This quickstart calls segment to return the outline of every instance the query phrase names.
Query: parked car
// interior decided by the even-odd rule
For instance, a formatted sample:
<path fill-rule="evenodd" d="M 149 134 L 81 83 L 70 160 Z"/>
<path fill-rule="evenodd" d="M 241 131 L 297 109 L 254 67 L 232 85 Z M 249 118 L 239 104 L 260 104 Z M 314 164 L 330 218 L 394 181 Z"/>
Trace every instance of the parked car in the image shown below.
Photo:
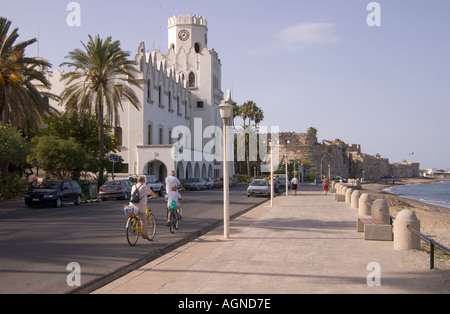
<path fill-rule="evenodd" d="M 340 176 L 331 176 L 331 180 L 334 181 L 338 182 L 347 183 L 348 181 L 349 180 Z"/>
<path fill-rule="evenodd" d="M 145 175 L 146 179 L 146 183 L 150 188 L 152 191 L 162 196 L 165 189 L 164 186 L 164 184 L 159 181 L 158 180 L 155 175 Z M 134 176 L 132 176 L 128 178 L 132 184 L 133 185 L 137 183 L 138 177 Z"/>
<path fill-rule="evenodd" d="M 162 196 L 164 191 L 164 184 L 157 180 L 157 178 L 153 175 L 146 175 L 146 183 L 150 188 L 152 191 L 158 194 L 160 195 L 158 196 Z"/>
<path fill-rule="evenodd" d="M 279 187 L 281 190 L 285 190 L 286 188 L 286 175 L 282 174 L 281 175 L 277 175 L 277 179 L 279 186 Z M 289 179 L 289 177 L 287 181 L 288 188 L 289 190 L 291 185 Z"/>
<path fill-rule="evenodd" d="M 193 178 L 189 179 L 185 179 L 183 186 L 185 190 L 206 190 L 206 186 L 205 181 L 201 178 Z"/>
<path fill-rule="evenodd" d="M 214 181 L 214 187 L 217 188 L 223 188 L 223 183 L 221 179 L 220 178 L 216 178 L 212 181 Z"/>
<path fill-rule="evenodd" d="M 264 179 L 254 179 L 250 184 L 247 190 L 247 195 L 248 197 L 255 196 L 264 196 L 270 198 L 270 182 Z"/>
<path fill-rule="evenodd" d="M 113 198 L 122 199 L 128 200 L 131 195 L 132 184 L 130 180 L 111 180 L 106 182 L 103 186 L 100 187 L 99 192 L 99 197 L 101 200 L 105 200 L 109 198 Z"/>
<path fill-rule="evenodd" d="M 207 189 L 213 189 L 215 188 L 213 179 L 211 178 L 205 178 L 204 181 L 205 179 L 205 184 Z"/>
<path fill-rule="evenodd" d="M 30 192 L 26 194 L 25 199 L 25 204 L 30 207 L 33 207 L 35 205 L 42 205 L 46 206 L 51 205 L 57 208 L 61 207 L 63 203 L 74 202 L 75 205 L 80 205 L 82 202 L 81 188 L 78 183 L 72 180 L 46 180 L 41 183 L 35 186 Z"/>

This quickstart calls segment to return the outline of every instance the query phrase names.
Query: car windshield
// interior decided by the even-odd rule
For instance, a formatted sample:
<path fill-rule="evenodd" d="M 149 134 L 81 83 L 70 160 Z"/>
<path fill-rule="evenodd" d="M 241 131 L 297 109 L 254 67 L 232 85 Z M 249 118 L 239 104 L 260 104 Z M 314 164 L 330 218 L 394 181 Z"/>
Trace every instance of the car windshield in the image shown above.
<path fill-rule="evenodd" d="M 256 181 L 253 181 L 251 184 L 251 186 L 267 186 L 268 184 L 268 182 L 264 180 L 260 180 Z"/>
<path fill-rule="evenodd" d="M 46 180 L 37 186 L 37 189 L 60 189 L 62 185 L 62 181 L 48 180 Z"/>

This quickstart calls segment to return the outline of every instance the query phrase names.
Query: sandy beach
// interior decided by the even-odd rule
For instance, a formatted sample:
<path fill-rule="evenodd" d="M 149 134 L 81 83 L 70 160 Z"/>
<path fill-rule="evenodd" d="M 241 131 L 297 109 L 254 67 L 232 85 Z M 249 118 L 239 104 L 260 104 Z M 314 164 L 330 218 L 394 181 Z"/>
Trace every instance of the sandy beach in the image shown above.
<path fill-rule="evenodd" d="M 390 207 L 390 214 L 396 216 L 402 209 L 409 209 L 414 211 L 421 223 L 421 232 L 436 240 L 438 242 L 450 248 L 450 209 L 443 207 L 436 206 L 390 194 L 383 191 L 385 189 L 394 186 L 393 184 L 375 183 L 367 183 L 362 185 L 364 193 L 369 193 L 373 199 L 385 199 Z M 441 181 L 443 179 L 428 179 L 419 178 L 415 179 L 404 179 L 395 182 L 395 185 L 399 185 L 425 183 L 431 183 Z M 450 258 L 447 258 L 448 262 L 450 266 Z"/>

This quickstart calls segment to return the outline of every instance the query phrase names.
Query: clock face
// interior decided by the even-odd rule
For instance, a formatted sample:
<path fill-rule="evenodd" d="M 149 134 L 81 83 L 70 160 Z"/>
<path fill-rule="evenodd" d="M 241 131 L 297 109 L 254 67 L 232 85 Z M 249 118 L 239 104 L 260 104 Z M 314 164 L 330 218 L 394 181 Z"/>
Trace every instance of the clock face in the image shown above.
<path fill-rule="evenodd" d="M 179 39 L 183 41 L 187 41 L 189 39 L 190 35 L 189 31 L 185 30 L 181 30 L 178 35 Z"/>

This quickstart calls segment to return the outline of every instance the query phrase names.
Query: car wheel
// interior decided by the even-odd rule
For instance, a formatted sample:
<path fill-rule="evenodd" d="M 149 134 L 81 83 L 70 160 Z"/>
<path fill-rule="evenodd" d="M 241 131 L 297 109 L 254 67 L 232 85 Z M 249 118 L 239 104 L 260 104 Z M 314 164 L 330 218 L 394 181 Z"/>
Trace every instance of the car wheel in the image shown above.
<path fill-rule="evenodd" d="M 62 204 L 62 200 L 61 197 L 58 197 L 56 201 L 55 206 L 56 208 L 60 208 Z"/>
<path fill-rule="evenodd" d="M 78 206 L 81 205 L 82 201 L 82 199 L 80 195 L 78 195 L 76 200 L 75 200 L 74 204 Z"/>

